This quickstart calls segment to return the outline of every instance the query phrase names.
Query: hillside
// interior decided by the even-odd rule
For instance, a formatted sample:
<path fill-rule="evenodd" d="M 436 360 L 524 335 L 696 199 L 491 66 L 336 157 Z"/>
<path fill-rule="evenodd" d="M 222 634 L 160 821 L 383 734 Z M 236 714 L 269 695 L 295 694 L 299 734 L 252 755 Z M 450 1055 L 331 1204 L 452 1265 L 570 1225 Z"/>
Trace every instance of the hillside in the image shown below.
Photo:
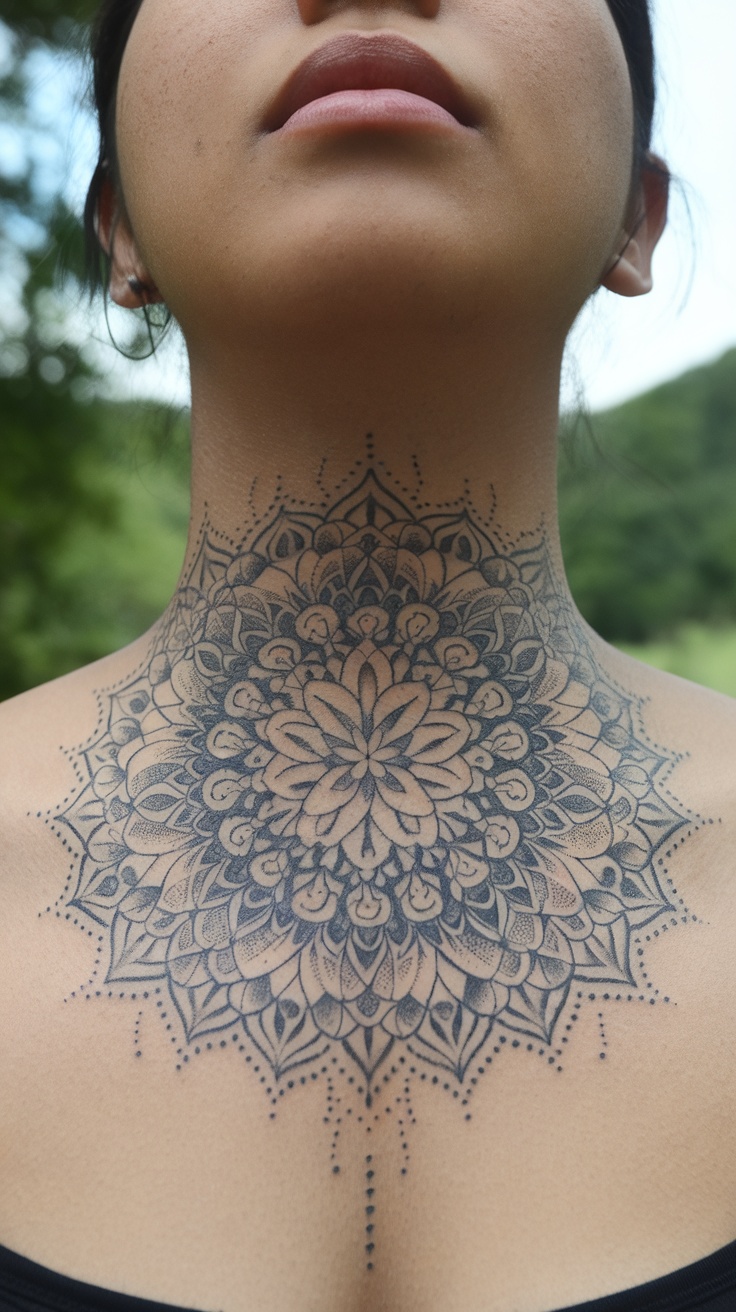
<path fill-rule="evenodd" d="M 619 407 L 592 417 L 592 435 L 581 420 L 568 425 L 561 435 L 560 496 L 563 543 L 572 589 L 586 618 L 606 639 L 639 642 L 670 633 L 687 620 L 719 624 L 736 620 L 736 349 L 715 362 L 693 370 Z"/>

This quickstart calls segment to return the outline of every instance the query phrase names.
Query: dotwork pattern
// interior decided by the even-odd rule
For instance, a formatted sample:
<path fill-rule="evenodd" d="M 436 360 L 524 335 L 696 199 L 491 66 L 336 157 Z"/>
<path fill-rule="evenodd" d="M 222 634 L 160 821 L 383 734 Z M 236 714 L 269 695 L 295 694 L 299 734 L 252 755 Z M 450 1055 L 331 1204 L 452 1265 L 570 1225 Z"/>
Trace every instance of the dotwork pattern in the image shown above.
<path fill-rule="evenodd" d="M 339 1045 L 368 1081 L 396 1042 L 461 1079 L 495 1026 L 549 1043 L 574 980 L 632 985 L 631 932 L 671 909 L 655 872 L 655 855 L 684 822 L 662 786 L 673 761 L 644 739 L 636 702 L 622 694 L 594 664 L 583 631 L 553 577 L 543 541 L 506 552 L 466 513 L 417 515 L 370 475 L 326 514 L 284 509 L 251 543 L 227 550 L 206 535 L 187 581 L 166 616 L 144 673 L 108 698 L 103 732 L 84 754 L 89 782 L 64 815 L 85 850 L 72 903 L 108 929 L 109 982 L 161 981 L 177 1007 L 187 1040 L 240 1026 L 279 1076 Z"/>

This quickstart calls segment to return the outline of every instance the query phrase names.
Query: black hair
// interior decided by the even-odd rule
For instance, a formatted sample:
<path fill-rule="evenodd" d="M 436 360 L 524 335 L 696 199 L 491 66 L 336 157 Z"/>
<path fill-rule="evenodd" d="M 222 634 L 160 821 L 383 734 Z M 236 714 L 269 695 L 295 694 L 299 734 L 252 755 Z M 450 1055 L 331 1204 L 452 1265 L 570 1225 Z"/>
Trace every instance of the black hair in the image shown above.
<path fill-rule="evenodd" d="M 106 289 L 109 277 L 109 260 L 100 244 L 97 231 L 97 218 L 102 188 L 108 178 L 120 190 L 116 146 L 116 104 L 119 75 L 126 46 L 143 0 L 102 0 L 92 27 L 90 44 L 93 72 L 93 96 L 99 131 L 99 155 L 88 193 L 84 213 L 87 282 L 91 292 Z M 650 0 L 607 0 L 627 58 L 633 94 L 635 121 L 632 195 L 644 169 L 670 175 L 649 155 L 656 103 L 655 57 L 650 6 Z"/>
<path fill-rule="evenodd" d="M 116 142 L 116 107 L 119 79 L 123 58 L 131 32 L 144 0 L 103 0 L 91 28 L 90 49 L 92 64 L 92 97 L 98 125 L 99 141 L 98 157 L 86 198 L 83 217 L 85 248 L 86 281 L 91 292 L 106 290 L 109 280 L 110 260 L 100 243 L 98 232 L 98 216 L 103 186 L 109 179 L 121 195 Z"/>
<path fill-rule="evenodd" d="M 617 28 L 627 59 L 632 87 L 635 113 L 634 164 L 634 177 L 637 181 L 644 167 L 656 167 L 646 158 L 651 145 L 656 104 L 656 66 L 651 17 L 649 0 L 607 0 L 608 6 Z"/>

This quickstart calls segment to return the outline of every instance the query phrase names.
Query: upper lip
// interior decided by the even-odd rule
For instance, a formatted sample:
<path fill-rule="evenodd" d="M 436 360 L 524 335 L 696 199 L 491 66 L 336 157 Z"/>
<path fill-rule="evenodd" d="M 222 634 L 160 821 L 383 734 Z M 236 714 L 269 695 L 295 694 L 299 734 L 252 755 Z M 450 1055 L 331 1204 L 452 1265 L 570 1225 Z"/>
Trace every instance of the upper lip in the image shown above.
<path fill-rule="evenodd" d="M 330 39 L 309 54 L 288 77 L 268 109 L 264 123 L 266 131 L 277 131 L 300 108 L 316 99 L 341 90 L 391 88 L 412 92 L 438 104 L 465 126 L 474 126 L 473 114 L 463 94 L 447 70 L 421 47 L 400 35 L 388 32 L 368 33 L 345 32 Z"/>

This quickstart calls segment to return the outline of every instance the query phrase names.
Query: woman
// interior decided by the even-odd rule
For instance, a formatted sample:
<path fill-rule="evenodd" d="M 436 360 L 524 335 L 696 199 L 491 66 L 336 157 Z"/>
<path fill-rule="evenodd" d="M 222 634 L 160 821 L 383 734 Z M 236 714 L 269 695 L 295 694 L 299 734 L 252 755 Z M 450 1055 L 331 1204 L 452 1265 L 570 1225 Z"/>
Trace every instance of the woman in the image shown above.
<path fill-rule="evenodd" d="M 733 1308 L 736 1300 L 736 1144 L 733 1137 L 735 708 L 728 700 L 642 666 L 607 647 L 580 619 L 567 589 L 555 521 L 555 444 L 562 351 L 573 320 L 599 286 L 618 296 L 645 295 L 667 210 L 667 168 L 649 152 L 654 97 L 650 25 L 645 0 L 405 0 L 389 6 L 310 0 L 206 4 L 199 0 L 106 0 L 94 37 L 102 151 L 87 211 L 118 305 L 166 304 L 182 328 L 191 361 L 194 468 L 190 543 L 179 589 L 159 624 L 130 648 L 3 706 L 2 1104 L 5 1169 L 0 1215 L 2 1307 L 149 1308 L 162 1304 L 234 1312 L 399 1308 L 406 1312 Z"/>

